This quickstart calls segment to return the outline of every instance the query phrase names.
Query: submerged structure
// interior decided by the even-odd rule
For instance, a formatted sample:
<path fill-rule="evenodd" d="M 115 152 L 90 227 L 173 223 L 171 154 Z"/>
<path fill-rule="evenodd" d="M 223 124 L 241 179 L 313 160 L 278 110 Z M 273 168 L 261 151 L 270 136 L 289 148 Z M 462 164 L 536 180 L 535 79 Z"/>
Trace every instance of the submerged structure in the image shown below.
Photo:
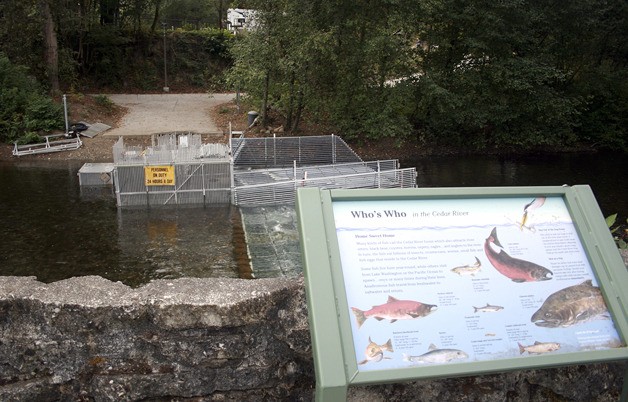
<path fill-rule="evenodd" d="M 229 203 L 240 206 L 257 206 L 293 204 L 297 187 L 341 188 L 410 188 L 416 186 L 416 168 L 400 169 L 398 160 L 364 161 L 337 135 L 323 136 L 247 138 L 230 136 L 228 144 L 202 143 L 200 134 L 177 135 L 173 133 L 157 136 L 157 142 L 148 147 L 125 146 L 122 136 L 113 147 L 114 166 L 113 173 L 115 192 L 118 206 L 143 206 Z"/>

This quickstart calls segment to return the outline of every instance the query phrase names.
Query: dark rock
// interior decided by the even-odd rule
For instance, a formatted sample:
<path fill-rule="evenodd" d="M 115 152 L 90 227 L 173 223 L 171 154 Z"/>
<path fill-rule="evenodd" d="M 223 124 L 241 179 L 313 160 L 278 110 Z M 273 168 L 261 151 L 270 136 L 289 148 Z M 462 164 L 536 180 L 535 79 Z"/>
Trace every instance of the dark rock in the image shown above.
<path fill-rule="evenodd" d="M 137 289 L 96 277 L 80 277 L 49 284 L 38 283 L 33 277 L 0 277 L 0 401 L 45 400 L 80 401 L 274 401 L 279 400 L 302 401 L 312 400 L 315 383 L 303 282 L 303 278 L 242 280 L 238 279 L 197 279 L 159 280 Z M 618 400 L 626 363 L 609 363 L 572 366 L 552 369 L 517 371 L 499 374 L 349 388 L 348 399 L 354 401 L 421 401 L 444 400 L 469 401 L 613 401 Z"/>

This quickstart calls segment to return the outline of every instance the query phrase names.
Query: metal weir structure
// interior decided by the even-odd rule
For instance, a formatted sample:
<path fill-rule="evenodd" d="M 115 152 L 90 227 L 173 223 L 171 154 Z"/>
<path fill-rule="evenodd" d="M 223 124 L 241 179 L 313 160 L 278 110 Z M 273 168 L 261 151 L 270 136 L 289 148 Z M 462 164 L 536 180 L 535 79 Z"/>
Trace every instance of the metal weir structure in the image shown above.
<path fill-rule="evenodd" d="M 165 134 L 157 137 L 157 144 L 145 148 L 125 146 L 122 138 L 113 146 L 115 191 L 118 206 L 142 206 L 231 203 L 240 206 L 261 206 L 294 204 L 296 190 L 301 187 L 340 188 L 416 188 L 416 168 L 400 169 L 397 160 L 365 162 L 337 135 L 323 136 L 249 138 L 230 136 L 228 144 L 203 144 L 199 134 Z"/>

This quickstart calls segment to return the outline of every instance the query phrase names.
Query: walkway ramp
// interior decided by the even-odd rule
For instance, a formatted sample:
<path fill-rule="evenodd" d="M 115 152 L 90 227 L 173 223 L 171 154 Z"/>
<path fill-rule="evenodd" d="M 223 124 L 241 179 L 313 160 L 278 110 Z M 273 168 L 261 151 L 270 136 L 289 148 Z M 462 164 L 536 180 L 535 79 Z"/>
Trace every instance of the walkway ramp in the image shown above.
<path fill-rule="evenodd" d="M 66 138 L 64 134 L 56 134 L 54 135 L 49 135 L 44 137 L 44 141 L 39 143 L 34 144 L 18 145 L 16 141 L 12 154 L 15 156 L 20 156 L 64 151 L 77 149 L 81 147 L 82 143 L 78 135 L 74 138 Z M 57 139 L 62 138 L 64 139 Z"/>

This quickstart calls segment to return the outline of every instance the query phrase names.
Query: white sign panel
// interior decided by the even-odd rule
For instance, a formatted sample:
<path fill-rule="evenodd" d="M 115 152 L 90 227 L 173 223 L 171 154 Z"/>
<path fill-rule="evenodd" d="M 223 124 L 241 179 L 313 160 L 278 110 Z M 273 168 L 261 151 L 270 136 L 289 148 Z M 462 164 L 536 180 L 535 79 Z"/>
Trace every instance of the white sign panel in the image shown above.
<path fill-rule="evenodd" d="M 561 197 L 503 198 L 373 201 L 335 201 L 333 208 L 355 351 L 359 371 L 381 370 L 436 364 L 497 359 L 614 348 L 622 346 L 569 213 Z"/>

